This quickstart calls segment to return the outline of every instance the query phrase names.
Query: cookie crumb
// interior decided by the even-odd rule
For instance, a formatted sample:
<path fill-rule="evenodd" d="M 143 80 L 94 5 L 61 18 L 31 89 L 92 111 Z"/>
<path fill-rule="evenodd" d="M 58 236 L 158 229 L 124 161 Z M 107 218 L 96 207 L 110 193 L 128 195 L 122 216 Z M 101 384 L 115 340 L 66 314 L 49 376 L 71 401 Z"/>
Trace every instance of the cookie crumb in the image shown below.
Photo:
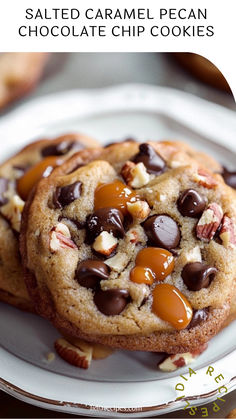
<path fill-rule="evenodd" d="M 229 413 L 227 416 L 227 418 L 236 418 L 236 408 L 231 411 Z"/>
<path fill-rule="evenodd" d="M 55 353 L 51 352 L 50 352 L 46 355 L 46 359 L 48 363 L 50 363 L 54 361 L 55 359 Z"/>

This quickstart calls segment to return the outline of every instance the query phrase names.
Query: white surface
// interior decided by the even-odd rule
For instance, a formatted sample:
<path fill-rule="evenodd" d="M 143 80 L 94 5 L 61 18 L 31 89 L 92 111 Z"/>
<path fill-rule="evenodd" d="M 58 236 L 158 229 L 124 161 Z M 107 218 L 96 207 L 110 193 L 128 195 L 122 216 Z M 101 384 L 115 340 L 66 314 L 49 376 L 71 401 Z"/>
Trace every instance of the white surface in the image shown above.
<path fill-rule="evenodd" d="M 236 113 L 225 108 L 194 96 L 174 89 L 140 84 L 131 84 L 102 89 L 77 90 L 53 94 L 30 101 L 9 113 L 0 120 L 0 136 L 8 146 L 2 155 L 10 154 L 15 148 L 34 138 L 47 135 L 53 135 L 66 131 L 79 130 L 97 138 L 103 143 L 111 139 L 119 139 L 128 135 L 132 135 L 141 140 L 146 138 L 158 139 L 167 137 L 176 139 L 185 140 L 199 148 L 204 148 L 217 156 L 222 147 L 217 148 L 217 144 L 236 150 L 235 134 L 236 130 Z M 214 141 L 215 144 L 210 143 L 206 140 Z"/>
<path fill-rule="evenodd" d="M 155 415 L 159 412 L 151 407 L 164 404 L 161 414 L 186 406 L 184 401 L 173 402 L 181 394 L 175 390 L 180 374 L 185 374 L 186 368 L 170 374 L 158 372 L 156 366 L 157 356 L 153 354 L 122 352 L 117 351 L 114 355 L 104 361 L 94 361 L 92 367 L 87 371 L 75 369 L 58 358 L 49 365 L 45 360 L 45 355 L 53 349 L 53 345 L 57 332 L 45 321 L 33 315 L 18 312 L 13 308 L 0 304 L 0 327 L 0 373 L 2 380 L 1 388 L 26 401 L 40 406 L 77 414 L 111 416 L 109 408 L 117 409 L 132 408 L 133 417 Z M 22 106 L 9 114 L 0 121 L 0 135 L 3 140 L 1 158 L 5 158 L 10 153 L 33 138 L 77 130 L 96 136 L 102 143 L 128 136 L 133 136 L 141 140 L 168 138 L 187 140 L 196 147 L 211 152 L 224 163 L 234 167 L 236 155 L 223 146 L 236 150 L 234 139 L 236 128 L 236 120 L 235 113 L 192 96 L 174 90 L 141 85 L 133 85 L 100 90 L 67 92 L 42 98 Z M 236 333 L 236 321 L 211 341 L 208 350 L 202 354 L 193 366 L 197 373 L 185 390 L 185 397 L 198 396 L 193 405 L 201 404 L 203 399 L 199 396 L 217 389 L 222 384 L 227 383 L 228 392 L 236 386 L 235 380 L 230 382 L 235 375 L 236 343 L 232 338 Z M 206 375 L 206 367 L 213 364 L 217 375 L 222 373 L 225 379 L 218 385 Z M 204 397 L 204 404 L 219 395 L 212 394 Z M 147 412 L 135 411 L 141 407 L 148 408 Z M 92 405 L 102 409 L 94 411 L 88 407 Z M 87 405 L 86 409 L 75 404 Z M 50 401 L 39 401 L 39 397 Z M 116 414 L 121 417 L 121 412 Z"/>

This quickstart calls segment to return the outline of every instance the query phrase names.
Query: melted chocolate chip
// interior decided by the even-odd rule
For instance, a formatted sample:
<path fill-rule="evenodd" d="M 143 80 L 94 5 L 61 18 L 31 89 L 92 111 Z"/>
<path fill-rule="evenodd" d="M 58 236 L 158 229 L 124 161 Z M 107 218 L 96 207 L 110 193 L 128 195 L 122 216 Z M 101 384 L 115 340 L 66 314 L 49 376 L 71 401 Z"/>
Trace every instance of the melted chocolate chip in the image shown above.
<path fill-rule="evenodd" d="M 8 200 L 4 195 L 5 192 L 7 191 L 9 182 L 8 179 L 4 178 L 0 178 L 0 206 L 1 206 L 5 205 L 8 201 Z"/>
<path fill-rule="evenodd" d="M 165 162 L 160 155 L 156 152 L 152 146 L 146 143 L 144 143 L 139 146 L 139 153 L 134 156 L 133 160 L 136 164 L 142 162 L 146 168 L 148 172 L 148 173 L 158 175 L 162 173 L 165 169 L 166 165 L 165 166 Z"/>
<path fill-rule="evenodd" d="M 203 288 L 207 288 L 215 277 L 216 273 L 217 273 L 217 269 L 209 265 L 199 262 L 193 262 L 185 265 L 182 271 L 182 277 L 185 284 L 189 290 L 193 291 L 197 291 L 202 289 Z"/>
<path fill-rule="evenodd" d="M 81 262 L 80 262 L 77 267 L 75 274 L 75 278 L 80 285 L 87 288 L 91 288 L 93 289 L 97 287 L 101 280 L 105 280 L 108 279 L 109 275 L 109 270 L 108 266 L 104 263 L 100 261 L 92 260 L 86 260 Z"/>
<path fill-rule="evenodd" d="M 104 291 L 102 290 L 97 291 L 94 296 L 94 302 L 97 307 L 99 311 L 108 316 L 117 315 L 119 315 L 124 309 L 128 303 L 129 301 L 129 294 L 128 290 L 122 289 L 109 289 Z"/>
<path fill-rule="evenodd" d="M 181 215 L 190 217 L 195 218 L 200 217 L 203 212 L 205 208 L 206 204 L 206 199 L 199 193 L 196 190 L 192 189 L 186 189 L 180 196 L 177 202 L 178 209 L 181 214 Z"/>
<path fill-rule="evenodd" d="M 59 156 L 67 154 L 67 153 L 73 149 L 76 149 L 74 150 L 78 151 L 84 148 L 84 147 L 81 143 L 73 141 L 65 141 L 67 140 L 54 144 L 50 144 L 42 149 L 41 151 L 41 155 L 44 157 L 51 156 Z"/>
<path fill-rule="evenodd" d="M 101 208 L 94 212 L 92 215 L 88 216 L 86 225 L 87 229 L 87 242 L 92 243 L 95 239 L 102 231 L 106 231 L 113 234 L 115 237 L 122 238 L 125 232 L 123 225 L 124 217 L 121 211 L 115 208 L 108 207 L 104 208 Z"/>
<path fill-rule="evenodd" d="M 197 310 L 194 310 L 193 312 L 193 316 L 191 321 L 189 325 L 188 324 L 188 329 L 192 328 L 198 325 L 203 321 L 206 321 L 208 317 L 209 311 L 209 307 Z"/>
<path fill-rule="evenodd" d="M 56 208 L 61 208 L 66 206 L 73 202 L 74 200 L 79 198 L 81 194 L 82 183 L 78 181 L 72 184 L 64 186 L 65 187 L 58 187 L 55 192 L 53 196 L 53 202 Z"/>
<path fill-rule="evenodd" d="M 172 249 L 176 248 L 179 244 L 181 238 L 181 234 L 178 225 L 175 220 L 173 220 L 170 216 L 162 214 L 163 215 L 154 215 L 150 217 L 143 223 L 143 227 L 147 236 L 149 240 L 153 245 L 167 249 Z"/>
<path fill-rule="evenodd" d="M 222 175 L 224 179 L 225 183 L 234 189 L 236 189 L 236 171 L 232 172 L 225 168 L 223 168 L 223 172 Z"/>

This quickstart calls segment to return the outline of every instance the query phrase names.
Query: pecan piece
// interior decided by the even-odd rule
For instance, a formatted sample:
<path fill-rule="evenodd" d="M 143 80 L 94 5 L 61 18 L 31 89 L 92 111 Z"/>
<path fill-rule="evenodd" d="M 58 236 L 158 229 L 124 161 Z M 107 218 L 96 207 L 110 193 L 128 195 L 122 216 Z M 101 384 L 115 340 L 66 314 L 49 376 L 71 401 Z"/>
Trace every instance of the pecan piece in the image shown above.
<path fill-rule="evenodd" d="M 132 217 L 139 220 L 143 220 L 148 217 L 149 214 L 151 210 L 147 202 L 145 201 L 135 201 L 137 202 L 129 203 L 128 201 L 127 206 L 128 212 L 130 213 Z"/>
<path fill-rule="evenodd" d="M 194 178 L 195 181 L 206 188 L 211 189 L 215 188 L 218 183 L 211 173 L 204 169 L 200 168 Z"/>
<path fill-rule="evenodd" d="M 118 244 L 118 240 L 112 234 L 107 232 L 108 231 L 104 231 L 98 235 L 93 244 L 93 249 L 97 252 L 105 256 L 110 256 L 112 253 L 116 248 Z"/>
<path fill-rule="evenodd" d="M 80 345 L 78 344 L 75 346 L 71 344 L 66 340 L 62 338 L 56 340 L 54 345 L 55 349 L 58 354 L 62 359 L 70 364 L 80 368 L 87 369 L 89 368 L 92 358 L 93 349 L 91 345 L 88 344 L 81 341 Z"/>
<path fill-rule="evenodd" d="M 62 223 L 59 223 L 51 230 L 50 235 L 50 239 L 49 246 L 51 251 L 54 252 L 59 250 L 63 248 L 69 248 L 76 249 L 77 247 L 75 243 L 71 239 L 70 231 L 66 225 Z"/>
<path fill-rule="evenodd" d="M 223 219 L 223 212 L 221 207 L 216 203 L 211 203 L 203 213 L 196 227 L 196 234 L 198 238 L 204 241 L 208 242 L 213 239 L 214 236 L 221 223 L 222 217 Z"/>
<path fill-rule="evenodd" d="M 167 356 L 158 366 L 161 371 L 166 372 L 172 372 L 180 368 L 190 364 L 204 351 L 206 350 L 208 345 L 206 343 L 198 348 L 198 349 L 191 352 L 181 353 Z"/>
<path fill-rule="evenodd" d="M 219 235 L 222 241 L 222 242 L 225 247 L 233 247 L 233 249 L 236 245 L 236 230 L 235 225 L 232 219 L 226 215 L 224 215 L 222 222 L 222 224 Z"/>
<path fill-rule="evenodd" d="M 142 162 L 140 162 L 136 164 L 133 162 L 129 161 L 128 160 L 122 168 L 121 173 L 121 174 L 125 181 L 128 185 L 134 188 L 140 188 L 144 186 L 149 183 L 150 179 L 150 176 L 146 168 Z"/>

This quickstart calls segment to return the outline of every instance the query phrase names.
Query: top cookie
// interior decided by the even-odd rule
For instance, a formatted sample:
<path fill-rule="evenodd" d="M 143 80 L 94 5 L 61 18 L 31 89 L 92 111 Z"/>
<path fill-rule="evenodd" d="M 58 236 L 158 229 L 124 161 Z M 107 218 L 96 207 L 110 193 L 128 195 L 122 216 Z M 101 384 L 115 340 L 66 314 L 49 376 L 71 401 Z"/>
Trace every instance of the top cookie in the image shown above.
<path fill-rule="evenodd" d="M 23 308 L 32 308 L 26 288 L 23 279 L 23 274 L 19 254 L 18 237 L 20 229 L 21 217 L 25 201 L 31 189 L 38 180 L 42 177 L 48 176 L 54 167 L 64 161 L 75 152 L 86 147 L 93 147 L 97 146 L 96 141 L 86 136 L 78 134 L 68 134 L 52 140 L 40 140 L 30 144 L 14 156 L 0 166 L 0 299 Z"/>
<path fill-rule="evenodd" d="M 28 271 L 27 282 L 30 292 L 39 312 L 52 320 L 57 327 L 66 328 L 79 336 L 86 334 L 86 338 L 95 339 L 102 337 L 121 336 L 124 348 L 126 340 L 135 335 L 136 344 L 130 348 L 171 352 L 189 347 L 188 336 L 193 336 L 191 330 L 201 320 L 207 324 L 207 328 L 198 329 L 198 339 L 192 339 L 191 348 L 209 339 L 220 327 L 226 317 L 234 278 L 235 262 L 235 198 L 220 176 L 212 174 L 172 144 L 154 143 L 137 144 L 124 143 L 101 150 L 93 150 L 90 154 L 84 151 L 76 155 L 62 166 L 55 170 L 49 178 L 39 183 L 24 211 L 21 247 L 24 264 Z M 155 344 L 147 345 L 150 335 L 154 335 Z M 170 346 L 170 339 L 161 339 L 164 335 L 178 342 Z M 92 158 L 96 161 L 76 169 L 83 164 L 88 163 Z"/>

